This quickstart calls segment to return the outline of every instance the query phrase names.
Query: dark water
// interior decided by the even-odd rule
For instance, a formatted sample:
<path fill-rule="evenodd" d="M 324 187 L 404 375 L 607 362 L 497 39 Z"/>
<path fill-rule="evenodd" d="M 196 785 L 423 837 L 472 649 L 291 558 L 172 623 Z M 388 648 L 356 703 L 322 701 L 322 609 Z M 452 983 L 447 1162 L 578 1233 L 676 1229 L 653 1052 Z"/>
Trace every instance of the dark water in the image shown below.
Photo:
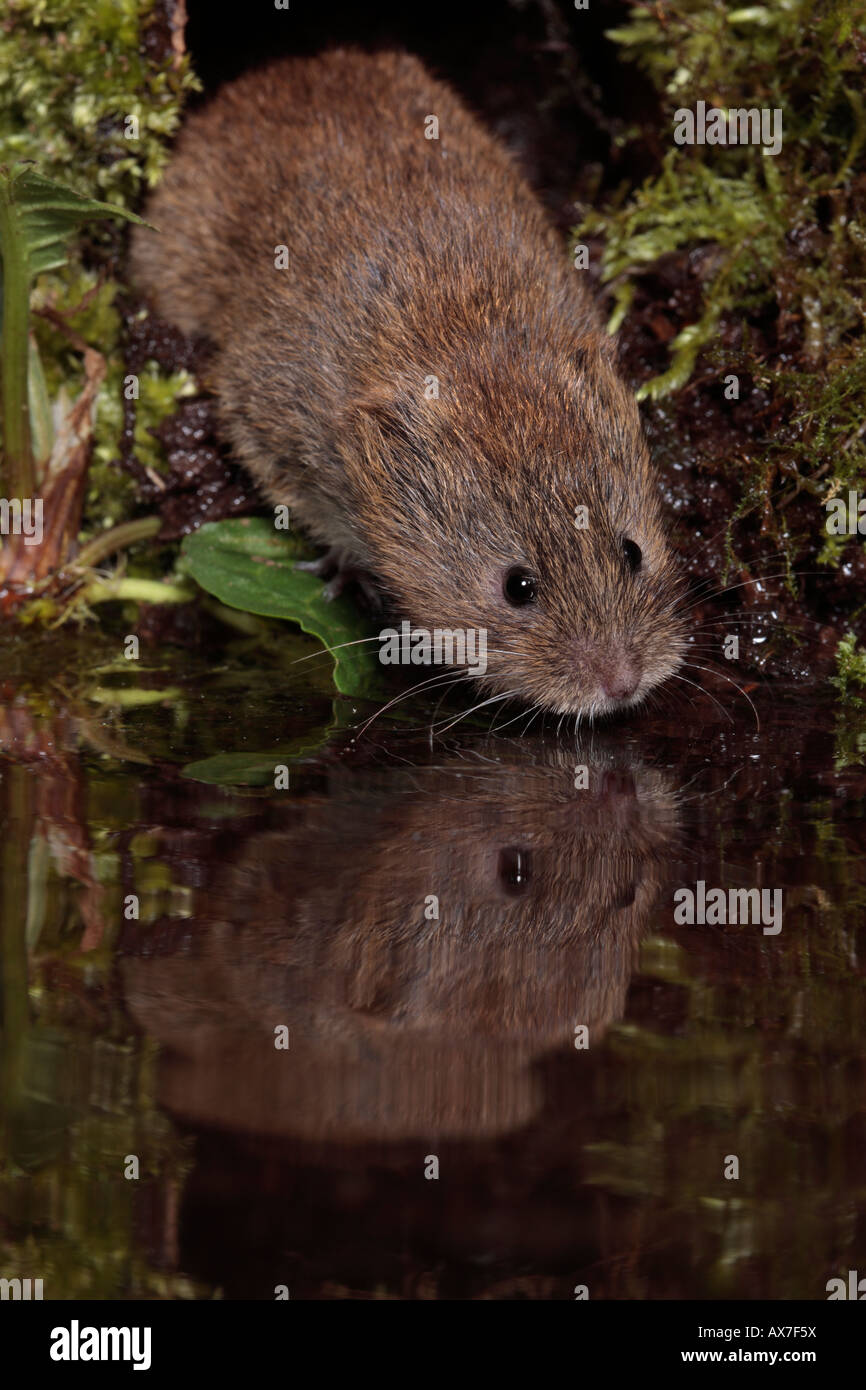
<path fill-rule="evenodd" d="M 331 698 L 327 663 L 290 664 L 315 645 L 294 637 L 269 657 L 239 641 L 216 662 L 179 649 L 131 668 L 111 649 L 54 637 L 3 653 L 0 806 L 2 826 L 2 1116 L 0 1120 L 0 1275 L 43 1278 L 45 1298 L 271 1298 L 280 1284 L 295 1298 L 569 1298 L 584 1284 L 591 1298 L 826 1298 L 826 1280 L 866 1266 L 866 825 L 863 808 L 866 722 L 800 690 L 752 689 L 761 724 L 736 694 L 677 696 L 662 710 L 576 738 L 572 730 L 456 725 L 429 739 L 434 702 L 354 737 L 355 708 Z M 676 924 L 673 893 L 701 882 L 709 888 L 781 890 L 781 923 Z M 274 765 L 289 768 L 289 788 L 274 789 Z"/>

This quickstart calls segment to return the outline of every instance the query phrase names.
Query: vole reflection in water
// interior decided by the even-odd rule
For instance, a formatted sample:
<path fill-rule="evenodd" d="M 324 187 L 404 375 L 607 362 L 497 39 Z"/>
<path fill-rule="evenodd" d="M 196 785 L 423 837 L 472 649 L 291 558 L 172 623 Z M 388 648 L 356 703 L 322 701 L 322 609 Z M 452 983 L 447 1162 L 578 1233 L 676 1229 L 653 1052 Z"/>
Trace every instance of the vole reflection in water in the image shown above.
<path fill-rule="evenodd" d="M 251 835 L 222 869 L 198 909 L 193 954 L 122 962 L 127 1003 L 143 1028 L 166 1047 L 161 1064 L 161 1103 L 198 1122 L 274 1135 L 341 1140 L 494 1134 L 523 1124 L 542 1103 L 530 1063 L 544 1051 L 573 1047 L 576 1025 L 587 1025 L 591 1047 L 622 1013 L 637 946 L 661 890 L 677 827 L 675 797 L 659 771 L 590 762 L 586 789 L 575 789 L 574 767 L 588 757 L 539 752 L 527 766 L 455 761 L 432 769 L 339 773 L 329 796 L 299 797 L 276 808 L 278 827 Z M 274 1029 L 288 1026 L 291 1047 L 275 1049 Z"/>

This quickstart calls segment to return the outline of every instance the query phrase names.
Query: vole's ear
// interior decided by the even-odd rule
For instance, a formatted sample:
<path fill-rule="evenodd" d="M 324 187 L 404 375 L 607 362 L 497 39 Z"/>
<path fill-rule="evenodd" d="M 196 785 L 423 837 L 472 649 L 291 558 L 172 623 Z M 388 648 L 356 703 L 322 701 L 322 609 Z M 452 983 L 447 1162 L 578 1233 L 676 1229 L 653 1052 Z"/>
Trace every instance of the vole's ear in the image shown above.
<path fill-rule="evenodd" d="M 349 430 L 355 432 L 366 446 L 378 452 L 390 445 L 395 452 L 404 453 L 408 450 L 415 451 L 413 447 L 413 431 L 405 398 L 396 388 L 383 385 L 373 388 L 351 402 L 347 408 L 345 422 Z"/>
<path fill-rule="evenodd" d="M 400 415 L 395 392 L 384 386 L 378 386 L 356 398 L 348 405 L 347 414 L 351 423 L 365 431 L 377 430 L 386 437 L 399 428 Z"/>
<path fill-rule="evenodd" d="M 571 357 L 576 370 L 582 374 L 591 369 L 592 363 L 601 360 L 606 366 L 615 367 L 617 362 L 618 354 L 617 342 L 615 337 L 603 330 L 597 330 L 578 340 Z"/>

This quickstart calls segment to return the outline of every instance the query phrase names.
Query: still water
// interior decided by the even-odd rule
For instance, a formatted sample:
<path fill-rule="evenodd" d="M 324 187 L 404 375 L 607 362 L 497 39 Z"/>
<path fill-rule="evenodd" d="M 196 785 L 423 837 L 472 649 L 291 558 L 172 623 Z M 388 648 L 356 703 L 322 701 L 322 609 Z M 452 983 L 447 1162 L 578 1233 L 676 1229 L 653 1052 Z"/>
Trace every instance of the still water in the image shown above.
<path fill-rule="evenodd" d="M 0 1078 L 0 1276 L 42 1278 L 45 1298 L 273 1298 L 279 1285 L 294 1299 L 572 1299 L 581 1285 L 592 1299 L 826 1298 L 826 1281 L 866 1267 L 866 769 L 866 720 L 800 690 L 752 689 L 759 720 L 735 693 L 676 695 L 647 715 L 581 733 L 493 716 L 445 727 L 460 705 L 406 704 L 357 733 L 374 708 L 331 697 L 328 658 L 297 664 L 316 644 L 296 635 L 265 651 L 237 639 L 218 655 L 167 647 L 129 672 L 117 640 L 46 636 L 0 654 L 0 825 L 2 832 L 2 1072 Z M 757 921 L 678 924 L 674 895 L 695 887 L 781 891 L 781 931 Z M 274 787 L 274 767 L 286 767 L 289 786 Z"/>

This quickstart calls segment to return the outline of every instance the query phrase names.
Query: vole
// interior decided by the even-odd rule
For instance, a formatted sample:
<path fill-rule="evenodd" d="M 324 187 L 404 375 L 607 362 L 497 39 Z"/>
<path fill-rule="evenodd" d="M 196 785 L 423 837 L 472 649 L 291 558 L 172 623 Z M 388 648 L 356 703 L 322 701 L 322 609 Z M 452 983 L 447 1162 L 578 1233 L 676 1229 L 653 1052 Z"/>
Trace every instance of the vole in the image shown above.
<path fill-rule="evenodd" d="M 622 380 L 584 279 L 510 156 L 449 89 L 407 53 L 343 50 L 278 62 L 242 75 L 187 119 L 164 180 L 144 213 L 157 230 L 134 230 L 132 274 L 162 317 L 216 345 L 212 376 L 223 434 L 272 502 L 288 504 L 294 520 L 328 550 L 319 571 L 337 570 L 333 593 L 351 576 L 372 576 L 386 604 L 418 628 L 486 631 L 486 690 L 558 712 L 592 715 L 635 704 L 677 668 L 684 638 L 677 617 L 678 587 L 636 402 Z"/>

